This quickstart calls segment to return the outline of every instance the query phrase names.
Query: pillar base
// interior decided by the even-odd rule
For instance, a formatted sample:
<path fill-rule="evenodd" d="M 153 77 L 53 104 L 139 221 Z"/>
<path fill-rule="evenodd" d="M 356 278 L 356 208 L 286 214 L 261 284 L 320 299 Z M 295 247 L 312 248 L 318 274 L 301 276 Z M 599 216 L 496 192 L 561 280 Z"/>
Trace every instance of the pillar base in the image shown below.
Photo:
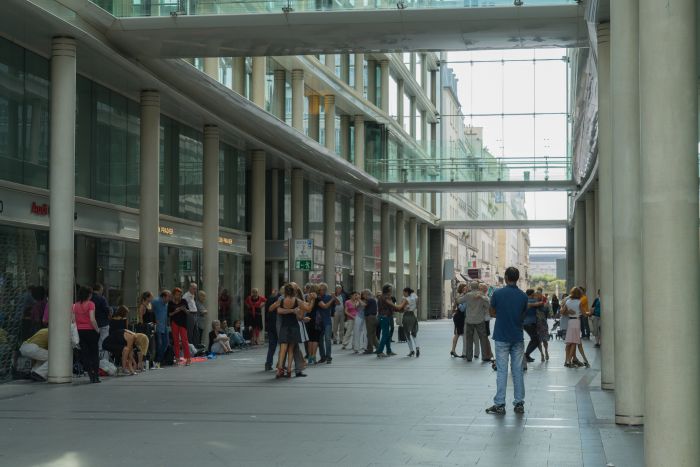
<path fill-rule="evenodd" d="M 638 415 L 634 416 L 615 414 L 615 423 L 619 425 L 632 426 L 640 426 L 644 425 L 644 417 Z"/>
<path fill-rule="evenodd" d="M 607 390 L 612 391 L 616 388 L 615 387 L 614 383 L 610 383 L 602 382 L 601 385 L 601 389 L 603 390 Z"/>
<path fill-rule="evenodd" d="M 47 380 L 49 384 L 63 384 L 70 383 L 74 382 L 72 376 L 66 376 L 68 377 L 62 376 L 57 377 L 55 376 L 49 376 Z"/>

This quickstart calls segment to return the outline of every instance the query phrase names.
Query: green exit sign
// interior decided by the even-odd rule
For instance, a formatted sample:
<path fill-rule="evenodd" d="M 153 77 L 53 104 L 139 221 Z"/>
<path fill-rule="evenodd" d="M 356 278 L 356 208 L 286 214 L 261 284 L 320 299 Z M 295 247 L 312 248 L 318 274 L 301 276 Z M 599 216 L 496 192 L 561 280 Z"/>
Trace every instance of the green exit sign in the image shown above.
<path fill-rule="evenodd" d="M 310 260 L 297 260 L 295 263 L 295 269 L 300 270 L 310 271 L 312 268 L 312 261 Z"/>

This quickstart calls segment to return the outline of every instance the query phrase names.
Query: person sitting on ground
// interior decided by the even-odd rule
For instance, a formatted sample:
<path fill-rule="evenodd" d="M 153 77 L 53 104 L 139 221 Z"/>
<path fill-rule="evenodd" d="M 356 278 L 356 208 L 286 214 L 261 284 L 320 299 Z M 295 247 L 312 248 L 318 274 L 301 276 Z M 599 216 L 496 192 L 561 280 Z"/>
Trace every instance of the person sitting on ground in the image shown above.
<path fill-rule="evenodd" d="M 209 345 L 208 352 L 215 354 L 223 354 L 232 352 L 229 342 L 230 340 L 222 328 L 219 320 L 214 320 L 212 323 L 212 331 L 209 332 Z"/>
<path fill-rule="evenodd" d="M 247 347 L 248 345 L 243 336 L 241 329 L 241 320 L 235 320 L 232 327 L 227 328 L 226 332 L 229 337 L 230 341 L 234 347 L 238 347 L 243 348 Z"/>
<path fill-rule="evenodd" d="M 32 369 L 30 375 L 31 379 L 42 382 L 47 381 L 48 371 L 48 338 L 49 340 L 48 328 L 42 328 L 28 339 L 21 345 L 19 350 L 22 356 L 33 360 Z"/>

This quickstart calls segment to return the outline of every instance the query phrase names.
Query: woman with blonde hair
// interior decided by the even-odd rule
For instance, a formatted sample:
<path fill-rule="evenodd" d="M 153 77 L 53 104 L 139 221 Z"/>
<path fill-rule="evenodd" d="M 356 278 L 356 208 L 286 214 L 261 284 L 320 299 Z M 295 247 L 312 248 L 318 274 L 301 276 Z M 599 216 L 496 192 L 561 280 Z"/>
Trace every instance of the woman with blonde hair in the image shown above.
<path fill-rule="evenodd" d="M 585 355 L 581 341 L 581 327 L 580 318 L 588 312 L 583 306 L 581 300 L 582 296 L 582 292 L 579 288 L 575 287 L 570 290 L 569 298 L 563 306 L 561 313 L 569 318 L 565 341 L 566 343 L 566 356 L 565 367 L 570 368 L 578 366 L 575 361 L 576 347 L 578 347 L 584 361 L 584 365 L 588 368 L 590 365 Z"/>
<path fill-rule="evenodd" d="M 292 372 L 292 363 L 302 338 L 298 321 L 302 319 L 304 312 L 312 309 L 312 305 L 301 300 L 297 296 L 297 290 L 293 283 L 288 283 L 283 288 L 283 294 L 277 302 L 271 306 L 271 311 L 276 311 L 280 319 L 280 326 L 278 338 L 280 344 L 280 348 L 277 366 L 276 379 L 285 376 L 290 379 Z M 305 376 L 297 365 L 296 376 Z M 309 293 L 309 300 L 314 301 L 316 297 L 314 293 Z"/>
<path fill-rule="evenodd" d="M 215 354 L 224 354 L 231 353 L 230 340 L 228 336 L 222 328 L 221 322 L 218 320 L 214 320 L 211 325 L 212 329 L 209 333 L 209 345 L 208 352 Z"/>

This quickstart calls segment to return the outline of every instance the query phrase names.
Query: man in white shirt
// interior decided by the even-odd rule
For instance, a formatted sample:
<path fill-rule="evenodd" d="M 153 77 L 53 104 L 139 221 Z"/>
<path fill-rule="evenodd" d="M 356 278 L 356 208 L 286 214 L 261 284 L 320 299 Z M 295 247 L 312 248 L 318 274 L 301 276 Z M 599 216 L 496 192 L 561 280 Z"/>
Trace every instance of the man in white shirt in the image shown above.
<path fill-rule="evenodd" d="M 197 326 L 197 320 L 198 312 L 196 303 L 197 291 L 197 284 L 193 282 L 194 283 L 190 283 L 188 291 L 181 298 L 186 302 L 188 309 L 187 329 L 188 339 L 191 344 L 199 344 L 199 334 Z"/>

